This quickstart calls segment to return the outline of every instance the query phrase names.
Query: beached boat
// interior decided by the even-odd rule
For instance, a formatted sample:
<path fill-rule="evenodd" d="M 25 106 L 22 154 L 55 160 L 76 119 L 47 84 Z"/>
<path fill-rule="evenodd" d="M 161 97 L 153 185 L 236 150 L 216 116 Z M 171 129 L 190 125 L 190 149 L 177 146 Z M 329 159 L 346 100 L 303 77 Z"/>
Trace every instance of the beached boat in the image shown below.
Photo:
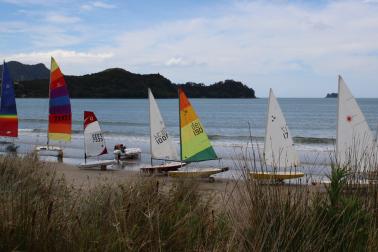
<path fill-rule="evenodd" d="M 189 100 L 182 89 L 180 87 L 178 91 L 179 95 L 179 107 L 180 129 L 180 160 L 186 163 L 206 161 L 209 160 L 219 160 L 210 142 L 201 122 Z M 189 169 L 168 172 L 168 175 L 172 177 L 202 177 L 210 178 L 210 182 L 214 180 L 211 175 L 227 171 L 229 167 L 224 167 L 222 168 L 215 168 Z"/>
<path fill-rule="evenodd" d="M 6 138 L 6 140 L 1 142 L 4 147 L 5 147 L 5 151 L 14 152 L 16 151 L 18 146 L 14 143 L 14 139 L 18 137 L 18 120 L 16 104 L 14 86 L 7 64 L 6 64 L 4 60 L 3 67 L 2 78 L 1 93 L 0 116 L 0 136 Z M 11 141 L 8 140 L 11 139 Z"/>
<path fill-rule="evenodd" d="M 267 120 L 265 138 L 264 152 L 263 156 L 265 165 L 270 167 L 274 170 L 270 171 L 256 171 L 250 172 L 250 176 L 254 179 L 261 180 L 269 180 L 282 181 L 286 179 L 291 179 L 303 177 L 304 173 L 296 171 L 296 169 L 300 163 L 298 155 L 294 147 L 292 137 L 291 135 L 285 119 L 278 102 L 271 88 L 268 103 Z M 286 169 L 283 172 L 282 169 Z"/>
<path fill-rule="evenodd" d="M 176 161 L 180 159 L 179 158 L 177 151 L 167 130 L 159 109 L 155 99 L 150 89 L 148 89 L 149 103 L 149 109 L 150 131 L 150 144 L 151 162 L 151 166 L 143 167 L 141 169 L 142 172 L 151 173 L 165 173 L 169 171 L 173 171 L 185 165 L 185 163 Z M 163 161 L 164 163 L 157 165 L 153 165 L 153 160 Z"/>
<path fill-rule="evenodd" d="M 84 163 L 81 163 L 77 166 L 80 168 L 94 168 L 98 167 L 102 170 L 106 170 L 106 166 L 115 164 L 115 160 L 87 160 L 88 157 L 97 157 L 108 153 L 107 150 L 104 137 L 103 137 L 99 123 L 94 113 L 89 111 L 84 111 Z"/>
<path fill-rule="evenodd" d="M 336 150 L 336 161 L 340 166 L 345 167 L 354 172 L 364 172 L 369 173 L 375 171 L 378 163 L 377 160 L 377 145 L 372 132 L 356 100 L 351 93 L 342 77 L 338 76 L 338 100 L 337 123 Z"/>
<path fill-rule="evenodd" d="M 113 150 L 114 156 L 114 157 L 117 161 L 118 160 L 139 159 L 141 156 L 141 149 L 139 148 L 128 148 L 123 144 L 116 144 L 114 147 L 114 152 Z"/>
<path fill-rule="evenodd" d="M 72 121 L 71 108 L 69 95 L 67 86 L 63 75 L 57 63 L 53 57 L 51 57 L 50 79 L 49 88 L 49 112 L 48 125 L 47 144 L 43 146 L 36 146 L 35 151 L 40 155 L 56 156 L 59 160 L 63 158 L 63 150 L 62 147 L 50 145 L 51 141 L 66 142 L 71 141 Z"/>

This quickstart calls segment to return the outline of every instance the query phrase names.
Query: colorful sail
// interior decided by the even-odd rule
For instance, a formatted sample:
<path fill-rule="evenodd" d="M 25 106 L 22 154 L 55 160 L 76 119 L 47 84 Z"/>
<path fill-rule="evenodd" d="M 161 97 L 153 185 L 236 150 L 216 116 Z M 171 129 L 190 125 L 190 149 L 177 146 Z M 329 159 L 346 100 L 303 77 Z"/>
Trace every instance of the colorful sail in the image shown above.
<path fill-rule="evenodd" d="M 66 84 L 62 73 L 54 58 L 51 58 L 51 62 L 49 94 L 49 115 L 48 138 L 49 140 L 64 141 L 70 141 L 71 139 L 72 120 L 71 117 L 71 108 L 67 85 Z"/>
<path fill-rule="evenodd" d="M 16 105 L 15 94 L 13 82 L 11 78 L 7 64 L 4 62 L 3 66 L 2 81 L 1 96 L 0 119 L 0 136 L 9 137 L 18 137 L 18 121 Z"/>
<path fill-rule="evenodd" d="M 178 154 L 170 136 L 169 135 L 155 99 L 150 89 L 148 89 L 150 112 L 150 134 L 151 154 L 152 158 L 158 159 L 173 160 L 179 160 Z"/>
<path fill-rule="evenodd" d="M 98 156 L 100 155 L 107 154 L 107 150 L 104 137 L 103 137 L 99 123 L 94 113 L 89 111 L 84 111 L 84 132 L 85 152 L 85 156 L 88 157 Z"/>
<path fill-rule="evenodd" d="M 284 167 L 295 167 L 299 165 L 299 158 L 297 153 L 293 145 L 293 141 L 288 127 L 285 119 L 278 102 L 271 88 L 268 103 L 267 122 L 265 139 L 264 152 L 264 156 L 266 164 L 271 166 L 275 168 Z"/>
<path fill-rule="evenodd" d="M 371 158 L 375 158 L 377 150 L 372 132 L 358 104 L 341 76 L 339 76 L 338 83 L 338 111 L 337 126 L 336 147 L 337 159 L 338 163 L 344 166 L 346 165 L 353 166 L 357 164 L 360 171 L 369 169 L 369 162 L 374 166 L 375 160 L 368 160 Z"/>
<path fill-rule="evenodd" d="M 180 121 L 181 154 L 181 160 L 186 162 L 190 162 L 203 161 L 208 160 L 217 159 L 217 156 L 199 119 L 195 111 L 183 90 L 180 87 L 179 90 Z"/>

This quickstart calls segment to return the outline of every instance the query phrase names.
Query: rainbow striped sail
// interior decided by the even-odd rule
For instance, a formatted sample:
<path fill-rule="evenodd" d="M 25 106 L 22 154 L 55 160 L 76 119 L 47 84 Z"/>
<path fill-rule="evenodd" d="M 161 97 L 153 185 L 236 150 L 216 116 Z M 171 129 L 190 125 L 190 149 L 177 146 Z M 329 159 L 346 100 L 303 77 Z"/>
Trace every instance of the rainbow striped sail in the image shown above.
<path fill-rule="evenodd" d="M 217 156 L 199 119 L 195 111 L 184 92 L 180 87 L 179 90 L 180 121 L 181 155 L 181 160 L 187 162 L 192 162 L 210 160 L 217 159 Z"/>
<path fill-rule="evenodd" d="M 4 62 L 3 66 L 2 81 L 1 96 L 0 119 L 0 136 L 9 137 L 18 137 L 18 121 L 16 104 L 14 87 L 13 82 L 11 78 L 7 64 Z"/>
<path fill-rule="evenodd" d="M 67 87 L 63 76 L 58 65 L 53 57 L 51 59 L 51 63 L 49 91 L 49 117 L 48 136 L 48 140 L 65 141 L 70 141 L 71 139 L 72 122 L 71 113 L 71 108 L 69 96 Z"/>

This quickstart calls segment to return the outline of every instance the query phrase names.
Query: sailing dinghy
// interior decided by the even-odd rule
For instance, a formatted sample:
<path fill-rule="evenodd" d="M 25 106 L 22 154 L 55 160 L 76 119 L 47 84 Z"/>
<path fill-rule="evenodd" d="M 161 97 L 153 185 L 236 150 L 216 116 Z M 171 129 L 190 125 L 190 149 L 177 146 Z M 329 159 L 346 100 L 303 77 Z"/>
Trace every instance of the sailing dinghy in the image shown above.
<path fill-rule="evenodd" d="M 282 181 L 286 179 L 291 179 L 303 177 L 304 173 L 296 171 L 296 167 L 300 164 L 298 155 L 294 147 L 292 138 L 285 119 L 278 102 L 271 88 L 269 97 L 268 106 L 266 130 L 264 150 L 264 155 L 263 155 L 265 164 L 272 167 L 274 171 L 258 171 L 250 172 L 251 177 L 258 180 L 269 180 Z M 289 171 L 279 171 L 283 168 L 289 168 Z"/>
<path fill-rule="evenodd" d="M 15 96 L 14 85 L 9 72 L 8 66 L 4 61 L 3 65 L 2 82 L 1 90 L 0 119 L 0 137 L 11 138 L 11 142 L 5 141 L 1 142 L 6 145 L 6 151 L 15 152 L 18 146 L 14 145 L 14 139 L 18 137 L 18 120 L 16 104 Z"/>
<path fill-rule="evenodd" d="M 338 76 L 338 101 L 337 124 L 336 149 L 336 159 L 338 164 L 343 167 L 346 167 L 352 171 L 359 172 L 373 172 L 377 163 L 377 147 L 371 130 L 356 100 L 351 93 L 342 77 Z"/>
<path fill-rule="evenodd" d="M 106 166 L 115 164 L 115 160 L 94 160 L 88 161 L 87 158 L 90 157 L 97 157 L 108 153 L 107 150 L 104 137 L 103 137 L 99 123 L 94 113 L 89 111 L 84 111 L 84 163 L 79 164 L 78 168 L 93 168 L 100 167 L 102 170 L 106 170 Z"/>
<path fill-rule="evenodd" d="M 217 160 L 218 158 L 210 142 L 202 124 L 189 100 L 183 90 L 179 87 L 178 91 L 179 95 L 179 107 L 180 129 L 180 142 L 181 150 L 180 155 L 181 161 L 187 163 L 194 162 L 198 162 L 210 160 Z M 172 177 L 181 177 L 204 178 L 209 178 L 211 182 L 215 179 L 209 176 L 219 173 L 227 171 L 228 167 L 223 168 L 208 168 L 188 169 L 176 171 L 169 171 L 168 175 Z"/>
<path fill-rule="evenodd" d="M 142 167 L 141 170 L 142 172 L 151 173 L 164 173 L 170 171 L 174 171 L 181 167 L 185 165 L 185 163 L 176 161 L 179 160 L 179 156 L 170 136 L 169 135 L 162 117 L 159 108 L 153 95 L 150 89 L 148 89 L 149 105 L 150 132 L 150 144 L 151 162 L 151 166 L 147 167 Z M 159 165 L 153 165 L 153 159 L 158 160 L 169 161 Z"/>
<path fill-rule="evenodd" d="M 56 156 L 61 160 L 63 156 L 63 151 L 61 147 L 50 145 L 50 141 L 69 142 L 71 141 L 72 124 L 70 98 L 69 99 L 68 89 L 63 75 L 57 63 L 53 57 L 51 57 L 50 79 L 49 88 L 49 113 L 48 124 L 47 145 L 41 146 L 37 146 L 35 149 L 39 155 Z"/>

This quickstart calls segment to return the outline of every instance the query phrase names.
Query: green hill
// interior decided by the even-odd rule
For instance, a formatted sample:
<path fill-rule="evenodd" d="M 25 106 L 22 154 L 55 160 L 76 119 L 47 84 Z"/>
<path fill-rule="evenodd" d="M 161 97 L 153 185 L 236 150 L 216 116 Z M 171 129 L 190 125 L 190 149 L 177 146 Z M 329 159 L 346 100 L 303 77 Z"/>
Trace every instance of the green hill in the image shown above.
<path fill-rule="evenodd" d="M 64 76 L 68 85 L 70 97 L 75 98 L 147 98 L 147 90 L 149 87 L 157 98 L 177 98 L 177 87 L 182 86 L 190 98 L 255 98 L 255 93 L 253 89 L 238 81 L 228 80 L 218 82 L 208 86 L 201 84 L 190 82 L 183 84 L 173 84 L 170 80 L 159 74 L 146 74 L 144 75 L 132 73 L 120 68 L 113 68 L 96 73 L 79 76 Z M 17 82 L 15 88 L 17 97 L 37 98 L 48 97 L 49 74 L 43 78 L 39 78 L 31 79 L 32 75 L 27 71 L 16 76 L 27 76 L 30 80 L 21 80 Z M 44 66 L 43 64 L 37 64 Z"/>

